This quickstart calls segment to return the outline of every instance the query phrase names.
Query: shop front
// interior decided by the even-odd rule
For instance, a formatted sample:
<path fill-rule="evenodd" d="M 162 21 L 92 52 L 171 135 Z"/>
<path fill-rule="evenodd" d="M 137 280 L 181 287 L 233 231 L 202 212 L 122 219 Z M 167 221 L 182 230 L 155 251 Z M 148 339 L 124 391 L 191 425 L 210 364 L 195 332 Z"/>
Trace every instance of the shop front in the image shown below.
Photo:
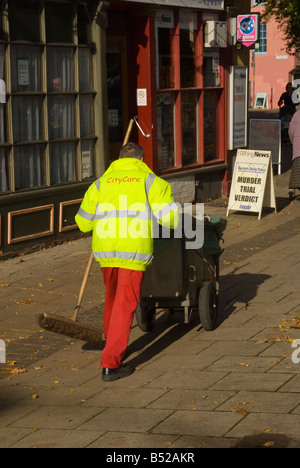
<path fill-rule="evenodd" d="M 153 1 L 110 1 L 107 7 L 107 62 L 108 84 L 108 118 L 110 141 L 110 159 L 117 157 L 122 137 L 131 118 L 136 115 L 140 130 L 136 127 L 133 136 L 146 150 L 146 162 L 156 173 L 165 178 L 171 183 L 176 199 L 180 202 L 200 201 L 221 195 L 227 166 L 227 70 L 228 64 L 227 25 L 223 1 L 191 1 L 182 2 L 178 0 L 165 1 L 159 0 Z"/>
<path fill-rule="evenodd" d="M 2 25 L 0 32 L 0 259 L 19 252 L 68 239 L 80 235 L 74 220 L 84 194 L 90 184 L 105 171 L 111 161 L 117 158 L 130 120 L 136 118 L 130 139 L 145 147 L 146 163 L 159 175 L 170 181 L 177 202 L 203 202 L 227 193 L 228 156 L 227 129 L 228 72 L 230 67 L 232 50 L 228 43 L 228 13 L 223 0 L 123 0 L 113 1 L 91 0 L 0 0 L 0 14 Z"/>
<path fill-rule="evenodd" d="M 102 149 L 104 140 L 102 119 L 103 99 L 102 86 L 101 37 L 99 1 L 0 0 L 1 29 L 0 33 L 0 253 L 2 257 L 39 245 L 65 239 L 78 230 L 73 219 L 84 193 L 88 186 L 101 172 L 106 164 Z"/>

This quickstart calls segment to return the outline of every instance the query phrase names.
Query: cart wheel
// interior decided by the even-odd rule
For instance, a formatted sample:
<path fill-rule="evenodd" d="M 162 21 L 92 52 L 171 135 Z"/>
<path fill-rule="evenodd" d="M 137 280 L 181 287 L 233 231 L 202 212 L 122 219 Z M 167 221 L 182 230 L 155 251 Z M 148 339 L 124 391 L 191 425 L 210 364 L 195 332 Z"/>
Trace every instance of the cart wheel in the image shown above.
<path fill-rule="evenodd" d="M 212 331 L 215 327 L 218 312 L 217 301 L 217 296 L 214 284 L 209 282 L 204 282 L 204 283 L 200 290 L 199 295 L 199 311 L 200 321 L 203 327 L 207 331 Z"/>
<path fill-rule="evenodd" d="M 155 308 L 150 306 L 146 307 L 142 307 L 139 303 L 135 313 L 136 319 L 139 327 L 142 331 L 147 332 L 152 330 L 155 324 L 156 312 Z"/>

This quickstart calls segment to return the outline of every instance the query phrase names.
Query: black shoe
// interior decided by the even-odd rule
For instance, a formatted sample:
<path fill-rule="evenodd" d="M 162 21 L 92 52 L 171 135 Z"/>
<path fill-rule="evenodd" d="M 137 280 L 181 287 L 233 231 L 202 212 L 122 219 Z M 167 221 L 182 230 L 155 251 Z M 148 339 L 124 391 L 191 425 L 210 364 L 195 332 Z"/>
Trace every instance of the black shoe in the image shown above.
<path fill-rule="evenodd" d="M 124 377 L 126 377 L 130 375 L 134 372 L 134 368 L 128 365 L 124 365 L 120 367 L 115 369 L 105 368 L 103 368 L 102 376 L 102 380 L 105 381 L 114 381 Z"/>

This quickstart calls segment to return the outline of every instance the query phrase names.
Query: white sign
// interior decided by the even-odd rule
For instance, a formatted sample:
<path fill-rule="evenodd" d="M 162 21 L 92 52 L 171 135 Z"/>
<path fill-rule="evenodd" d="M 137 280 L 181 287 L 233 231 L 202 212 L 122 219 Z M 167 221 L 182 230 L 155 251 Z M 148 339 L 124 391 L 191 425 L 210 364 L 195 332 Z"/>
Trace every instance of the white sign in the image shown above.
<path fill-rule="evenodd" d="M 85 179 L 90 177 L 93 175 L 92 171 L 91 152 L 89 151 L 82 151 L 82 178 Z"/>
<path fill-rule="evenodd" d="M 4 81 L 5 80 L 0 79 L 0 103 L 1 103 L 5 104 L 6 102 L 6 85 Z"/>
<path fill-rule="evenodd" d="M 248 81 L 248 71 L 247 67 L 239 66 L 230 66 L 229 81 L 228 106 L 229 114 L 228 137 L 228 149 L 231 150 L 241 148 L 247 146 L 247 107 L 248 95 L 247 91 Z"/>
<path fill-rule="evenodd" d="M 154 4 L 159 5 L 163 5 L 167 7 L 173 6 L 198 9 L 224 10 L 224 0 L 122 0 L 126 1 L 142 3 L 148 3 L 152 5 Z"/>
<path fill-rule="evenodd" d="M 227 217 L 230 211 L 258 212 L 260 220 L 263 207 L 270 207 L 276 209 L 276 200 L 275 196 L 272 164 L 271 151 L 249 150 L 238 149 L 235 164 L 231 189 L 228 206 Z"/>
<path fill-rule="evenodd" d="M 4 341 L 4 340 L 1 339 L 0 342 L 0 363 L 6 363 L 6 345 Z"/>
<path fill-rule="evenodd" d="M 19 58 L 17 64 L 18 62 L 18 85 L 21 86 L 28 86 L 29 84 L 29 59 L 27 58 Z"/>
<path fill-rule="evenodd" d="M 147 106 L 147 89 L 145 88 L 139 88 L 141 89 L 137 89 L 137 106 Z"/>
<path fill-rule="evenodd" d="M 257 93 L 254 108 L 263 108 L 266 106 L 268 109 L 268 98 L 267 93 Z"/>

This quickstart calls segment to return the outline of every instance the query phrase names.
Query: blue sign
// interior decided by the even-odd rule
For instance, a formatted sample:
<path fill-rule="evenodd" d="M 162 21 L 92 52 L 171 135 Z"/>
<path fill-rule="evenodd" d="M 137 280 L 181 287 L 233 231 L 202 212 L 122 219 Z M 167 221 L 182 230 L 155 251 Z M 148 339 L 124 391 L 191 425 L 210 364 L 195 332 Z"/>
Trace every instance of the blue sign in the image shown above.
<path fill-rule="evenodd" d="M 240 23 L 240 29 L 241 33 L 245 35 L 249 35 L 252 34 L 255 28 L 255 24 L 252 18 L 250 17 L 245 17 L 247 18 L 243 18 Z"/>

